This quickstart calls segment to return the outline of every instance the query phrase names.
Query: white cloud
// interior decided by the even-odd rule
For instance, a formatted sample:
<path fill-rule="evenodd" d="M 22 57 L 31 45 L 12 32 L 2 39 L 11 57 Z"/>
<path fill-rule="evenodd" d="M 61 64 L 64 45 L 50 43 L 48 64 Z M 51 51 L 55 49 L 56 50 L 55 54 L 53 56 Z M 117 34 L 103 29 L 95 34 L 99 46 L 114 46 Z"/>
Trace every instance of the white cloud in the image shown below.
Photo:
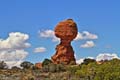
<path fill-rule="evenodd" d="M 82 34 L 79 32 L 78 33 L 75 39 L 73 40 L 82 40 L 83 38 Z"/>
<path fill-rule="evenodd" d="M 87 31 L 84 31 L 80 33 L 79 31 L 78 34 L 76 38 L 73 40 L 78 40 L 91 39 L 98 39 L 98 36 L 95 34 L 93 34 Z"/>
<path fill-rule="evenodd" d="M 13 33 L 9 33 L 9 37 L 6 39 L 5 40 L 1 39 L 0 40 L 0 50 L 13 49 L 21 49 L 30 47 L 30 44 L 26 42 L 29 38 L 30 37 L 26 34 L 25 34 L 18 32 L 11 32 Z"/>
<path fill-rule="evenodd" d="M 5 61 L 8 66 L 9 64 L 8 68 L 12 68 L 14 66 L 20 67 L 20 65 L 23 61 L 24 60 L 20 61 L 21 60 L 17 61 Z"/>
<path fill-rule="evenodd" d="M 26 57 L 28 54 L 29 53 L 23 50 L 13 50 L 15 51 L 12 50 L 10 51 L 0 51 L 0 61 L 5 61 L 9 67 L 10 68 L 13 66 L 19 66 L 19 63 L 23 61 Z"/>
<path fill-rule="evenodd" d="M 117 55 L 116 53 L 103 53 L 99 54 L 96 58 L 97 61 L 106 60 L 110 60 L 115 58 L 120 59 Z"/>
<path fill-rule="evenodd" d="M 28 54 L 28 52 L 23 49 L 30 47 L 30 43 L 27 42 L 28 38 L 29 40 L 29 35 L 23 33 L 17 32 L 11 32 L 13 33 L 9 33 L 9 35 L 7 39 L 0 39 L 0 61 L 5 61 L 9 67 L 10 68 L 13 66 L 20 66 L 18 64 L 24 60 Z"/>
<path fill-rule="evenodd" d="M 84 58 L 80 58 L 82 59 L 76 60 L 77 65 L 78 64 L 80 64 L 84 62 Z"/>
<path fill-rule="evenodd" d="M 84 32 L 79 33 L 81 32 L 78 32 L 77 37 L 73 40 L 79 40 L 92 39 L 98 39 L 98 36 L 95 34 L 93 34 L 87 31 L 82 31 Z M 47 30 L 43 31 L 39 31 L 39 36 L 45 38 L 51 38 L 52 40 L 52 41 L 56 42 L 60 40 L 61 39 L 57 38 L 54 34 L 54 31 L 52 30 Z"/>
<path fill-rule="evenodd" d="M 120 59 L 120 57 L 115 53 L 99 53 L 101 54 L 97 54 L 99 55 L 95 57 L 97 58 L 91 57 L 81 58 L 77 60 L 76 61 L 77 64 L 79 64 L 83 63 L 84 59 L 88 58 L 91 59 L 95 59 L 96 61 L 107 60 L 111 60 L 115 58 Z"/>
<path fill-rule="evenodd" d="M 41 31 L 43 32 L 39 31 L 41 37 L 50 38 L 48 37 L 53 37 L 54 35 L 54 31 L 52 30 L 44 30 L 46 31 Z"/>
<path fill-rule="evenodd" d="M 89 57 L 91 56 L 87 57 L 87 59 L 94 59 L 94 57 Z"/>
<path fill-rule="evenodd" d="M 39 31 L 39 36 L 45 38 L 51 38 L 53 42 L 55 42 L 59 41 L 59 38 L 58 38 L 54 35 L 54 31 L 52 30 L 46 30 L 44 31 Z"/>
<path fill-rule="evenodd" d="M 39 48 L 35 48 L 34 51 L 36 53 L 41 53 L 46 51 L 46 48 L 42 47 L 37 47 Z"/>
<path fill-rule="evenodd" d="M 5 50 L 7 51 L 0 51 L 0 60 L 3 61 L 10 61 L 14 60 L 18 61 L 19 60 L 23 60 L 25 57 L 26 59 L 26 57 L 28 54 L 29 53 L 23 50 L 13 50 L 9 51 Z"/>
<path fill-rule="evenodd" d="M 85 48 L 90 48 L 95 46 L 95 43 L 92 41 L 86 41 L 86 43 L 81 45 L 80 47 Z"/>
<path fill-rule="evenodd" d="M 85 58 L 81 58 L 78 60 L 75 61 L 77 62 L 75 63 L 80 64 L 84 62 L 84 59 L 88 58 L 86 59 L 94 59 L 94 57 L 87 57 Z"/>

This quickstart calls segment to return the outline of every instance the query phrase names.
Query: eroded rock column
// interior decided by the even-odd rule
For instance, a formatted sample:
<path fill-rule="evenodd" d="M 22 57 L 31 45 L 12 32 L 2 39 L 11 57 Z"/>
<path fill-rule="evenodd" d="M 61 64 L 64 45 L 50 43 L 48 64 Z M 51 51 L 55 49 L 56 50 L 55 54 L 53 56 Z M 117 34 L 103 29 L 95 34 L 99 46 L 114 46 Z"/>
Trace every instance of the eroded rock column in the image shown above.
<path fill-rule="evenodd" d="M 55 30 L 55 36 L 59 38 L 60 38 L 60 44 L 56 46 L 56 52 L 51 58 L 54 63 L 59 64 L 60 63 L 69 64 L 73 63 L 71 64 L 76 64 L 76 59 L 75 61 L 74 53 L 73 49 L 71 45 L 71 42 L 77 35 L 78 30 L 77 27 L 76 23 L 71 19 L 68 19 L 59 23 L 58 24 L 55 28 L 54 32 Z"/>

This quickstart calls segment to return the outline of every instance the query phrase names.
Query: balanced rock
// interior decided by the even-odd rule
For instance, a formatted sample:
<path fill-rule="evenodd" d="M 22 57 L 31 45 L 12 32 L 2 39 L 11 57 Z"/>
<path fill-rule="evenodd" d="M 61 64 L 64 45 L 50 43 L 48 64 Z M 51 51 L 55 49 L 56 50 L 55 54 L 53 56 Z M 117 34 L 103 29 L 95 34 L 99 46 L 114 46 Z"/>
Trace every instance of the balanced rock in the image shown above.
<path fill-rule="evenodd" d="M 67 20 L 60 22 L 59 22 L 57 26 L 56 25 L 54 32 L 55 30 L 55 36 L 59 38 L 60 38 L 60 43 L 61 44 L 57 45 L 56 50 L 56 52 L 51 58 L 53 62 L 54 63 L 59 64 L 60 63 L 69 64 L 73 63 L 71 64 L 76 64 L 76 59 L 75 61 L 74 53 L 73 49 L 71 45 L 71 42 L 77 35 L 78 30 L 77 27 L 76 23 L 71 19 L 67 19 Z"/>

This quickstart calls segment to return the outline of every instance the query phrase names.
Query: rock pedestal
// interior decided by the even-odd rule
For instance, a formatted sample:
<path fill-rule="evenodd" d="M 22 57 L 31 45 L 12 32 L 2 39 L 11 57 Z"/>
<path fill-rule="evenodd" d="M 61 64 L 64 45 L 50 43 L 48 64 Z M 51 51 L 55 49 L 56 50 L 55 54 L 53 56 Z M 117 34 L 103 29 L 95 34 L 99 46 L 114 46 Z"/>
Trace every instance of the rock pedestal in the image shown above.
<path fill-rule="evenodd" d="M 71 19 L 68 19 L 59 23 L 58 24 L 55 28 L 54 32 L 55 30 L 55 36 L 59 38 L 60 38 L 60 43 L 61 44 L 57 45 L 56 50 L 56 52 L 51 58 L 53 62 L 53 63 L 60 64 L 58 63 L 71 64 L 76 64 L 76 59 L 75 61 L 74 53 L 73 49 L 71 45 L 71 41 L 77 36 L 77 32 L 78 32 L 76 23 Z"/>

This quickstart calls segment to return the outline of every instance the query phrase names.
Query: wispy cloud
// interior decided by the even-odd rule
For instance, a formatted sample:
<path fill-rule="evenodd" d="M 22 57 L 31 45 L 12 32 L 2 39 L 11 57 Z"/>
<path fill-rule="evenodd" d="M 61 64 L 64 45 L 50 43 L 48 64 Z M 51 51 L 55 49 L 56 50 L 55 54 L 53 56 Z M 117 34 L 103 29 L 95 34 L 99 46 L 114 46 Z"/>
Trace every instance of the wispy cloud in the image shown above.
<path fill-rule="evenodd" d="M 45 38 L 51 38 L 53 42 L 58 42 L 59 41 L 59 37 L 58 39 L 54 34 L 54 31 L 52 30 L 45 30 L 43 31 L 39 31 L 39 36 Z"/>
<path fill-rule="evenodd" d="M 44 47 L 37 47 L 39 48 L 35 48 L 34 51 L 36 53 L 41 53 L 46 51 L 46 48 Z"/>
<path fill-rule="evenodd" d="M 95 43 L 92 41 L 85 41 L 87 42 L 83 44 L 79 47 L 84 48 L 90 48 L 95 46 Z"/>
<path fill-rule="evenodd" d="M 78 32 L 77 37 L 73 40 L 77 40 L 75 41 L 79 40 L 83 40 L 92 39 L 90 40 L 94 39 L 98 39 L 98 36 L 95 34 L 93 34 L 87 31 L 82 31 L 84 32 L 79 33 L 81 32 Z M 45 30 L 43 31 L 39 31 L 39 36 L 45 38 L 51 38 L 53 42 L 54 41 L 55 43 L 55 41 L 59 41 L 59 37 L 58 39 L 54 34 L 54 31 L 52 30 Z"/>
<path fill-rule="evenodd" d="M 95 34 L 93 34 L 87 31 L 82 31 L 84 32 L 78 32 L 78 34 L 76 38 L 73 40 L 81 40 L 92 39 L 90 40 L 94 39 L 98 39 L 98 36 Z"/>

